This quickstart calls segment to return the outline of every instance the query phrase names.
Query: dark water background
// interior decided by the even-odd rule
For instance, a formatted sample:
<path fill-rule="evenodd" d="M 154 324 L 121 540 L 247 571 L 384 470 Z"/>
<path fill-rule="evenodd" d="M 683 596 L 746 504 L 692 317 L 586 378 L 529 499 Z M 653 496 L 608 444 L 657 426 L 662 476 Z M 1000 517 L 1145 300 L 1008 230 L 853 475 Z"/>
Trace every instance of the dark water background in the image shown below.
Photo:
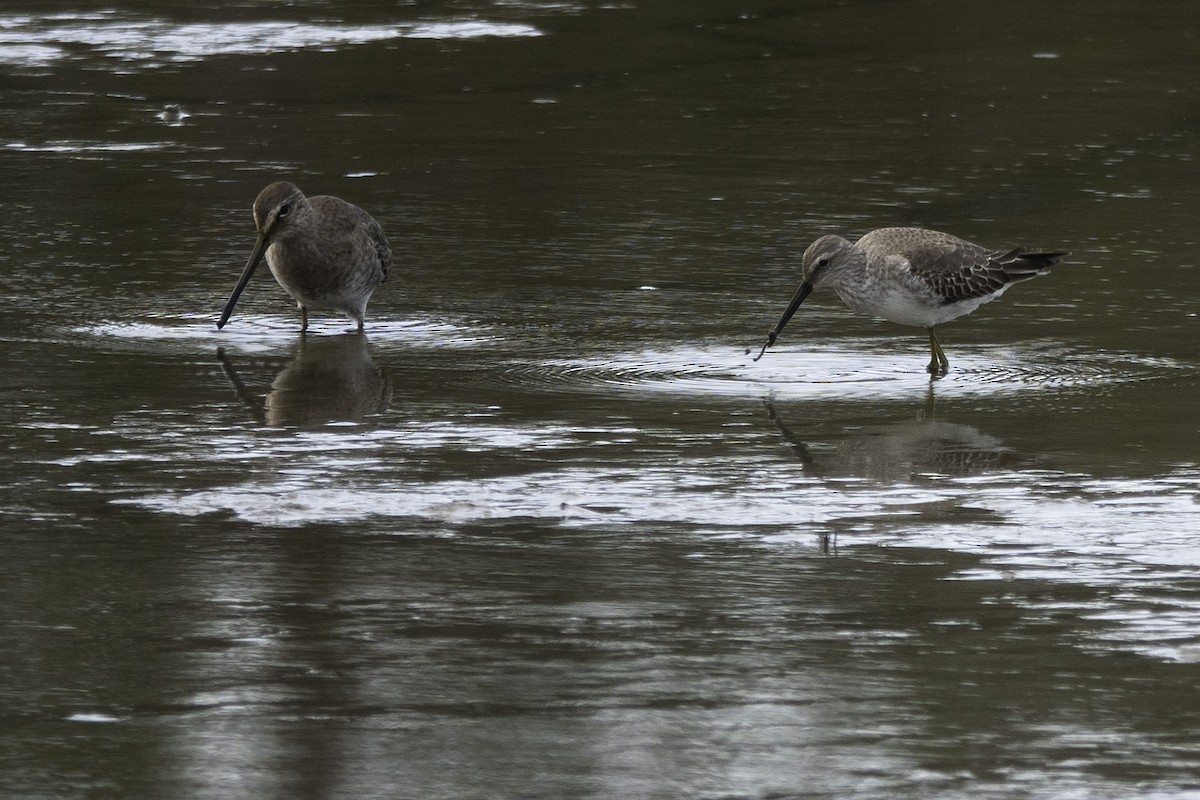
<path fill-rule="evenodd" d="M 0 782 L 13 798 L 1107 798 L 1200 796 L 1200 366 L 1196 213 L 1200 205 L 1200 4 L 1173 2 L 513 2 L 209 3 L 7 3 L 0 15 L 0 271 L 4 458 L 0 470 Z M 1068 263 L 941 331 L 953 371 L 931 385 L 923 332 L 852 316 L 832 296 L 815 294 L 762 362 L 748 359 L 796 287 L 799 251 L 815 236 L 911 223 L 999 247 L 1024 244 L 1072 250 Z M 295 309 L 263 270 L 222 333 L 213 324 L 254 240 L 249 205 L 262 185 L 281 177 L 368 208 L 391 236 L 398 268 L 370 305 L 366 337 L 346 335 L 350 322 L 320 315 L 302 340 Z"/>

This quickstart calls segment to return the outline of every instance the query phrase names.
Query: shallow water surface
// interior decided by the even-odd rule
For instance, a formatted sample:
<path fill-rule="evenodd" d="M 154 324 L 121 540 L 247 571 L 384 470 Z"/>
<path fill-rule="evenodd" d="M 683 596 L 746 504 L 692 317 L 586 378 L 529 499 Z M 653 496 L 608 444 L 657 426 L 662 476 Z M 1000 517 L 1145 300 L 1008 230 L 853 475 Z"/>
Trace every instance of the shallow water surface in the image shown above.
<path fill-rule="evenodd" d="M 0 780 L 13 797 L 396 798 L 1200 797 L 1200 444 L 1194 160 L 1200 69 L 1189 55 L 1198 11 L 1184 4 L 1024 4 L 966 9 L 946 3 L 519 3 L 203 4 L 126 0 L 73 6 L 32 2 L 0 13 L 0 68 L 10 89 L 0 113 L 0 170 L 9 196 L 2 216 L 5 475 L 0 490 L 0 690 L 6 732 Z M 852 316 L 833 296 L 814 293 L 761 361 L 752 360 L 795 288 L 799 254 L 813 237 L 887 225 L 933 226 L 1000 248 L 1022 244 L 1072 250 L 1067 263 L 938 331 L 952 372 L 931 382 L 925 332 Z M 343 319 L 314 313 L 310 333 L 265 269 L 253 279 L 226 329 L 214 325 L 254 241 L 249 205 L 262 185 L 281 177 L 367 208 L 390 234 L 397 270 L 372 300 L 362 337 Z"/>

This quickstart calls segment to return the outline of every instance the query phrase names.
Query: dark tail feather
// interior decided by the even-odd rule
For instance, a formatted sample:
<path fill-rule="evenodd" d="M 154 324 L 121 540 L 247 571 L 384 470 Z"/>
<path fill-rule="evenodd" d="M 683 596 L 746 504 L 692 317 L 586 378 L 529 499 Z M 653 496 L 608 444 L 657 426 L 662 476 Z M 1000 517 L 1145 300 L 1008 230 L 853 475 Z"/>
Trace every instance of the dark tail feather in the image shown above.
<path fill-rule="evenodd" d="M 1047 269 L 1061 262 L 1063 258 L 1071 254 L 1067 251 L 1043 252 L 1019 251 L 1019 260 L 1027 263 L 1039 269 Z"/>
<path fill-rule="evenodd" d="M 1070 253 L 1066 251 L 1043 252 L 1039 251 L 1029 251 L 1019 247 L 995 259 L 996 263 L 1000 264 L 1009 276 L 1011 281 L 1020 281 L 1040 275 L 1051 267 L 1061 262 Z"/>

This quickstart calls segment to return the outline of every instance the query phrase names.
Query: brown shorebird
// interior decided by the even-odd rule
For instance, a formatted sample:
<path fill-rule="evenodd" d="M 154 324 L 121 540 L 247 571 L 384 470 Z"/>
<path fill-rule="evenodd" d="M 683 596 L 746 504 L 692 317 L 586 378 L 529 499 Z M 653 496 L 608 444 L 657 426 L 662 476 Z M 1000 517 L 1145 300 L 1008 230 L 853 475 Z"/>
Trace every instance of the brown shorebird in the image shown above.
<path fill-rule="evenodd" d="M 825 235 L 812 243 L 802 257 L 802 283 L 755 360 L 761 358 L 805 299 L 815 288 L 830 287 L 851 310 L 904 325 L 925 327 L 929 335 L 931 358 L 927 371 L 936 376 L 944 375 L 950 366 L 932 328 L 959 317 L 1000 296 L 1011 285 L 1040 275 L 1069 253 L 1033 251 L 1023 248 L 993 250 L 944 233 L 927 229 L 894 227 L 874 230 L 853 243 L 838 235 Z"/>
<path fill-rule="evenodd" d="M 356 321 L 359 333 L 363 331 L 366 305 L 376 287 L 388 279 L 391 263 L 391 251 L 382 228 L 370 215 L 356 206 L 333 196 L 306 197 L 292 182 L 275 182 L 263 189 L 256 198 L 252 210 L 258 235 L 247 264 L 226 304 L 217 325 L 219 329 L 226 324 L 240 296 L 264 253 L 270 270 L 280 285 L 297 303 L 301 312 L 302 332 L 307 330 L 309 308 L 342 311 Z"/>

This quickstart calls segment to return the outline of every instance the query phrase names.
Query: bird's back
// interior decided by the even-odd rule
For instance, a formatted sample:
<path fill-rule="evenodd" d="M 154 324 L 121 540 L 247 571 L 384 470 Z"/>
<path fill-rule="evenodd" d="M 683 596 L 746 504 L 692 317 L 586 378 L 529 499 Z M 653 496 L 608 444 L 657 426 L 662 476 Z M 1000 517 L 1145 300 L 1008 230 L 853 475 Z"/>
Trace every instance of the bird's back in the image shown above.
<path fill-rule="evenodd" d="M 900 256 L 910 263 L 915 272 L 927 274 L 951 273 L 987 265 L 995 253 L 986 248 L 944 232 L 919 228 L 894 227 L 877 229 L 863 236 L 856 244 L 866 252 L 869 261 L 890 256 Z"/>
<path fill-rule="evenodd" d="M 354 244 L 348 256 L 357 271 L 362 271 L 358 280 L 364 279 L 373 286 L 385 282 L 391 272 L 392 252 L 383 229 L 373 217 L 362 209 L 337 197 L 322 195 L 309 198 L 309 202 L 321 217 L 324 226 Z"/>
<path fill-rule="evenodd" d="M 1062 260 L 1066 252 L 1041 252 L 1018 248 L 1005 251 L 990 249 L 944 232 L 918 228 L 881 228 L 866 234 L 856 244 L 867 253 L 868 261 L 903 259 L 911 275 L 926 285 L 946 304 L 998 296 L 1011 284 L 1038 276 Z"/>

